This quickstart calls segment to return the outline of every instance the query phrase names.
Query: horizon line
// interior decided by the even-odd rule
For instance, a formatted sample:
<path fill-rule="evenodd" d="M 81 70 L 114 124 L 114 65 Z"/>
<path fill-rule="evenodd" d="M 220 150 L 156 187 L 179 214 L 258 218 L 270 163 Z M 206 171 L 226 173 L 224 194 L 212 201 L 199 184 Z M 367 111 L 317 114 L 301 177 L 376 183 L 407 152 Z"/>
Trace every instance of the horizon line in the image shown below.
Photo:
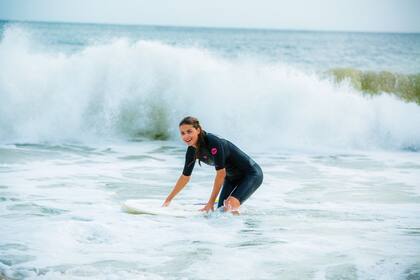
<path fill-rule="evenodd" d="M 157 24 L 135 23 L 104 22 L 74 21 L 41 20 L 30 20 L 14 19 L 0 18 L 0 21 L 5 21 L 27 23 L 38 23 L 65 24 L 84 25 L 82 24 L 91 25 L 104 25 L 127 26 L 159 27 L 172 28 L 198 28 L 207 29 L 242 30 L 278 31 L 289 32 L 309 32 L 342 33 L 356 33 L 397 34 L 420 34 L 420 30 L 418 31 L 393 31 L 357 30 L 345 30 L 333 29 L 329 30 L 325 29 L 302 29 L 270 27 L 250 27 L 228 26 L 218 26 L 196 25 L 175 25 Z"/>

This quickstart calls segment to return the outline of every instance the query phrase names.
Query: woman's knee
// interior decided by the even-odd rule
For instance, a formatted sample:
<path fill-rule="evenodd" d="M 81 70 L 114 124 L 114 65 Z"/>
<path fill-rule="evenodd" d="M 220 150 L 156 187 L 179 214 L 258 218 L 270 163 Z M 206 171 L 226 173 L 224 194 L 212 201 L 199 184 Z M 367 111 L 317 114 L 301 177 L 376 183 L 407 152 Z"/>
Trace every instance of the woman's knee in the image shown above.
<path fill-rule="evenodd" d="M 239 200 L 236 198 L 232 196 L 229 196 L 224 202 L 224 207 L 225 211 L 233 211 L 237 210 L 240 206 L 241 205 Z"/>

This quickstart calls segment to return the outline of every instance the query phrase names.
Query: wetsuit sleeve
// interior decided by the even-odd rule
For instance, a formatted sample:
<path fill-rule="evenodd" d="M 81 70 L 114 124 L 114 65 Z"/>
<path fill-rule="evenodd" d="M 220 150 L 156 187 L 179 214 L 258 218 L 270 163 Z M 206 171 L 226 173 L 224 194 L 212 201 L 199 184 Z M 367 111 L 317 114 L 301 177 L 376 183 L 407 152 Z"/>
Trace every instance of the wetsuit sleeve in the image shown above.
<path fill-rule="evenodd" d="M 190 176 L 193 170 L 195 163 L 195 150 L 193 147 L 189 146 L 186 153 L 185 160 L 184 168 L 182 174 L 186 176 Z"/>
<path fill-rule="evenodd" d="M 225 168 L 226 156 L 224 149 L 224 146 L 220 138 L 217 137 L 213 135 L 208 135 L 209 150 L 211 154 L 214 158 L 215 169 L 218 170 Z"/>

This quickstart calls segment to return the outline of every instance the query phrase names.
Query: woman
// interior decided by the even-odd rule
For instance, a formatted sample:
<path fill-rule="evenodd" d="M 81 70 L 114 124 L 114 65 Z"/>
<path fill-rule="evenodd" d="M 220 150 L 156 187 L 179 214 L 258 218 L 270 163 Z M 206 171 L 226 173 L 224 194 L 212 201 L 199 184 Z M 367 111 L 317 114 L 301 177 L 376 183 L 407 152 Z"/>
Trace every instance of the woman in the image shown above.
<path fill-rule="evenodd" d="M 239 207 L 244 201 L 250 197 L 261 184 L 263 180 L 263 174 L 260 166 L 247 155 L 233 144 L 228 141 L 210 133 L 206 133 L 201 127 L 199 121 L 195 118 L 190 116 L 184 118 L 179 125 L 180 134 L 182 139 L 188 146 L 184 168 L 182 174 L 173 189 L 164 202 L 163 206 L 167 207 L 171 201 L 185 186 L 189 180 L 197 158 L 201 166 L 201 160 L 209 165 L 215 165 L 216 173 L 212 192 L 207 204 L 200 211 L 214 211 L 214 204 L 222 186 L 223 188 L 220 194 L 217 208 L 224 206 L 224 211 L 229 211 L 235 214 L 239 214 Z"/>

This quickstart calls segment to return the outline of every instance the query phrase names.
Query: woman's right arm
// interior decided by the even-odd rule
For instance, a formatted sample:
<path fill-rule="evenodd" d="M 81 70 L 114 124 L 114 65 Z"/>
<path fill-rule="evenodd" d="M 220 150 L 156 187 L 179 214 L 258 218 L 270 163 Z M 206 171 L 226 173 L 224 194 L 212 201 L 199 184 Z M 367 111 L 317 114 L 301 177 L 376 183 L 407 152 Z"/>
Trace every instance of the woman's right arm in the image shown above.
<path fill-rule="evenodd" d="M 164 202 L 162 206 L 165 207 L 169 206 L 169 205 L 171 201 L 185 186 L 189 181 L 191 176 L 189 176 L 181 175 L 177 181 L 173 189 Z"/>

